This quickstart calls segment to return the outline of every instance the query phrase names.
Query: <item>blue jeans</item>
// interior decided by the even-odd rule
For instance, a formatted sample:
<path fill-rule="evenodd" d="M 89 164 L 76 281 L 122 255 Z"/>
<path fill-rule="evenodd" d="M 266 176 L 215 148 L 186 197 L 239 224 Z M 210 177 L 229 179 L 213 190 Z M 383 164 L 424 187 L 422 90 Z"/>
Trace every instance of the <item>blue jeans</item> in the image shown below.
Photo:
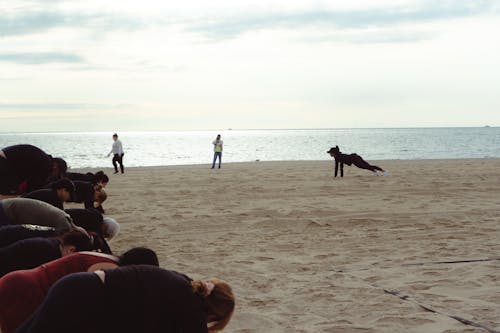
<path fill-rule="evenodd" d="M 218 156 L 219 159 L 219 165 L 218 165 L 220 169 L 221 164 L 222 152 L 214 152 L 214 156 L 212 166 L 213 169 L 215 166 L 215 164 Z"/>

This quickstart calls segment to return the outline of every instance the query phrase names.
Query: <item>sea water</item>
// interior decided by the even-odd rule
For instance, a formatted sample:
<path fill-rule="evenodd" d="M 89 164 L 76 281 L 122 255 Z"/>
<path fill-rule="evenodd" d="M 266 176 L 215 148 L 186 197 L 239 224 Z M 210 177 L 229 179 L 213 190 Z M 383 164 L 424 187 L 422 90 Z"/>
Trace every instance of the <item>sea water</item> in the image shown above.
<path fill-rule="evenodd" d="M 256 161 L 299 160 L 331 160 L 326 151 L 332 146 L 338 145 L 343 153 L 357 153 L 367 160 L 406 159 L 440 159 L 500 157 L 500 127 L 484 127 L 480 128 L 403 128 L 369 129 L 323 129 L 251 130 L 196 131 L 141 132 L 118 132 L 125 151 L 124 162 L 126 166 L 144 166 L 210 164 L 213 156 L 213 141 L 217 134 L 221 134 L 224 144 L 223 163 Z M 111 167 L 111 158 L 105 157 L 111 150 L 113 132 L 59 132 L 57 133 L 0 133 L 0 148 L 16 144 L 31 144 L 39 147 L 49 154 L 64 158 L 72 168 Z"/>

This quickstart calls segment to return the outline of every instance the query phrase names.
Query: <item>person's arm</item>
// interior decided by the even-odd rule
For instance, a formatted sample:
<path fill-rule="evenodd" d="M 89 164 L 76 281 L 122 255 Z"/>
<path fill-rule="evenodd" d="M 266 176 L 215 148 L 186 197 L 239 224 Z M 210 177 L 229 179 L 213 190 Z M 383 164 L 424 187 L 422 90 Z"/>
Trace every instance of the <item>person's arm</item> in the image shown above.
<path fill-rule="evenodd" d="M 101 262 L 103 263 L 97 263 L 91 266 L 87 269 L 87 272 L 94 272 L 100 270 L 113 269 L 117 267 L 118 267 L 118 265 L 113 263 L 105 262 Z"/>

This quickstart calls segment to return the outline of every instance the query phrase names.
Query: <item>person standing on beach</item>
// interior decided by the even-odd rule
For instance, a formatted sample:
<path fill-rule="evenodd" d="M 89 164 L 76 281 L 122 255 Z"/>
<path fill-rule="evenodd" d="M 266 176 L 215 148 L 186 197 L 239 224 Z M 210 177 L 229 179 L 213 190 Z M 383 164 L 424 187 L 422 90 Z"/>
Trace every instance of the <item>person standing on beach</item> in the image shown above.
<path fill-rule="evenodd" d="M 118 139 L 118 135 L 115 133 L 113 136 L 114 143 L 113 143 L 111 151 L 107 154 L 108 158 L 112 153 L 113 155 L 112 163 L 113 165 L 115 170 L 114 174 L 118 173 L 117 161 L 120 166 L 121 171 L 122 175 L 124 172 L 123 159 L 124 153 L 121 141 L 119 140 Z"/>
<path fill-rule="evenodd" d="M 216 138 L 212 143 L 214 146 L 214 154 L 213 161 L 211 169 L 214 169 L 217 158 L 219 159 L 218 169 L 219 168 L 221 168 L 221 162 L 223 147 L 223 141 L 221 140 L 221 136 L 219 133 Z"/>

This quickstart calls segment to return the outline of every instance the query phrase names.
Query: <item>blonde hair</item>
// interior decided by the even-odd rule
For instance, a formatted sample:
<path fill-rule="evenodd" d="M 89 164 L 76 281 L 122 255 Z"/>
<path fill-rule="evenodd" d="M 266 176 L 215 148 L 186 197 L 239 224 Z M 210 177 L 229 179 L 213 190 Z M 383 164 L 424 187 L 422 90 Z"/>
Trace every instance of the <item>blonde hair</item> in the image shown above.
<path fill-rule="evenodd" d="M 213 289 L 208 296 L 206 286 L 201 280 L 196 280 L 191 282 L 193 292 L 204 297 L 207 304 L 208 314 L 207 312 L 208 322 L 208 332 L 213 333 L 221 331 L 227 325 L 231 318 L 235 307 L 235 299 L 231 287 L 226 282 L 216 278 L 212 278 L 208 280 L 215 285 Z"/>

